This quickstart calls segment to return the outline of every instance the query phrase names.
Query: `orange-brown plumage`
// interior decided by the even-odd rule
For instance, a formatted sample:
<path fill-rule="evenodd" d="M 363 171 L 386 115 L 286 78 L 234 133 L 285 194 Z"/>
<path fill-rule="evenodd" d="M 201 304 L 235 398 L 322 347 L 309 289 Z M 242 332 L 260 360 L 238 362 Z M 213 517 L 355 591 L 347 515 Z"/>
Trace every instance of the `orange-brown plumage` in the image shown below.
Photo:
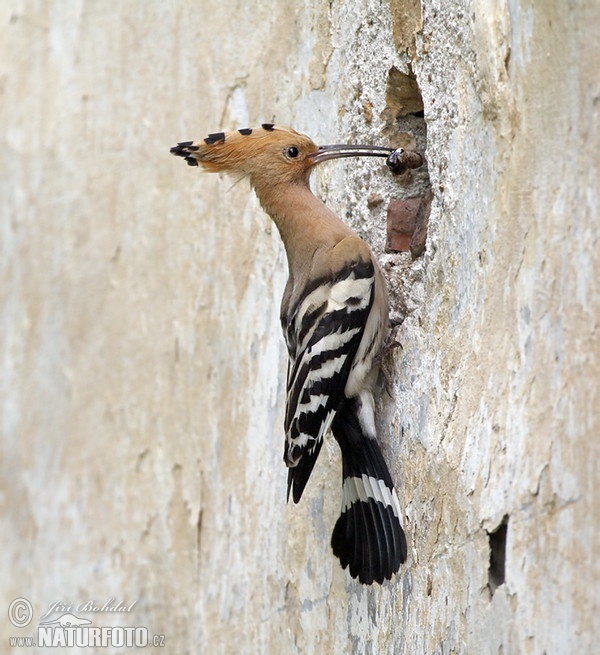
<path fill-rule="evenodd" d="M 184 157 L 192 165 L 199 165 L 209 172 L 227 172 L 240 177 L 250 176 L 253 187 L 260 186 L 264 183 L 275 184 L 292 184 L 296 182 L 307 180 L 310 170 L 315 162 L 310 158 L 319 151 L 313 141 L 308 137 L 288 128 L 264 124 L 259 128 L 249 128 L 242 130 L 211 134 L 202 141 L 182 143 L 171 149 L 173 153 Z M 297 156 L 289 156 L 294 147 L 298 150 Z"/>

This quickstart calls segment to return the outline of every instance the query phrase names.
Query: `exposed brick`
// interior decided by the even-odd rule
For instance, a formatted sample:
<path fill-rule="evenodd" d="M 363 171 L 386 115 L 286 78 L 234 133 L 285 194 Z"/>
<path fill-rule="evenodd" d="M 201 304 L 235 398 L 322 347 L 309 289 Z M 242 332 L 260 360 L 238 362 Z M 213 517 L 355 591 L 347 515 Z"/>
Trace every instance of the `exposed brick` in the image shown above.
<path fill-rule="evenodd" d="M 421 198 L 412 198 L 410 199 L 394 199 L 390 200 L 387 211 L 387 227 L 386 250 L 394 252 L 404 252 L 410 250 L 411 239 L 416 227 L 416 221 L 417 215 L 421 202 Z"/>
<path fill-rule="evenodd" d="M 386 252 L 410 252 L 415 259 L 424 252 L 426 240 L 429 215 L 431 207 L 432 195 L 405 199 L 392 199 L 389 203 L 387 213 L 387 227 Z"/>

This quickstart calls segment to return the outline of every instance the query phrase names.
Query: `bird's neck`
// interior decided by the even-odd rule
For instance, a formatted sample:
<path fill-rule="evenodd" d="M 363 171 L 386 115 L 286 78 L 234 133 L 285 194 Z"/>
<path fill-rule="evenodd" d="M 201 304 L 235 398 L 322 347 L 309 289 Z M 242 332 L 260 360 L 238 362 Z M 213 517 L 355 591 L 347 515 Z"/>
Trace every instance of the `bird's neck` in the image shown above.
<path fill-rule="evenodd" d="M 290 271 L 310 260 L 316 249 L 332 247 L 344 238 L 353 234 L 352 230 L 346 225 L 312 193 L 307 183 L 300 183 L 292 185 L 253 185 L 262 207 L 271 217 L 278 229 L 286 250 Z"/>

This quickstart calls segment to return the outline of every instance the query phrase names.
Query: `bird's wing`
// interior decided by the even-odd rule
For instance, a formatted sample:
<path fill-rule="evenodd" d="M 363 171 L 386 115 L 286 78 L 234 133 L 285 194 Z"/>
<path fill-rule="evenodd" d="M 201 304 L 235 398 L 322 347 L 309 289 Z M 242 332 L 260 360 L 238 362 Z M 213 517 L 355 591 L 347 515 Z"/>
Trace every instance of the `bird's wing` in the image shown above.
<path fill-rule="evenodd" d="M 288 498 L 291 489 L 294 502 L 298 502 L 314 466 L 326 433 L 343 398 L 347 379 L 365 331 L 366 323 L 373 306 L 375 291 L 375 272 L 373 262 L 359 257 L 342 263 L 334 274 L 313 280 L 291 310 L 284 329 L 290 357 L 288 373 L 285 426 L 286 436 L 284 459 L 289 468 L 288 477 Z"/>

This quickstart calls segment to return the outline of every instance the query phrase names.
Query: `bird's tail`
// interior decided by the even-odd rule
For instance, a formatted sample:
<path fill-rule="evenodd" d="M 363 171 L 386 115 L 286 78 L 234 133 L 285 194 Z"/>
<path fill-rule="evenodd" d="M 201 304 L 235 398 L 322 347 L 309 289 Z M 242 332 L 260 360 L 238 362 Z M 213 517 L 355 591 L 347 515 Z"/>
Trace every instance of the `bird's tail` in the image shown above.
<path fill-rule="evenodd" d="M 343 476 L 342 505 L 341 514 L 334 528 L 331 542 L 334 554 L 338 557 L 343 568 L 349 567 L 349 573 L 363 584 L 382 583 L 384 579 L 390 579 L 407 557 L 406 537 L 400 523 L 400 507 L 388 469 L 376 439 L 368 435 L 372 430 L 366 427 L 361 415 L 361 399 L 347 399 L 337 413 L 332 425 L 332 431 L 342 450 Z"/>

